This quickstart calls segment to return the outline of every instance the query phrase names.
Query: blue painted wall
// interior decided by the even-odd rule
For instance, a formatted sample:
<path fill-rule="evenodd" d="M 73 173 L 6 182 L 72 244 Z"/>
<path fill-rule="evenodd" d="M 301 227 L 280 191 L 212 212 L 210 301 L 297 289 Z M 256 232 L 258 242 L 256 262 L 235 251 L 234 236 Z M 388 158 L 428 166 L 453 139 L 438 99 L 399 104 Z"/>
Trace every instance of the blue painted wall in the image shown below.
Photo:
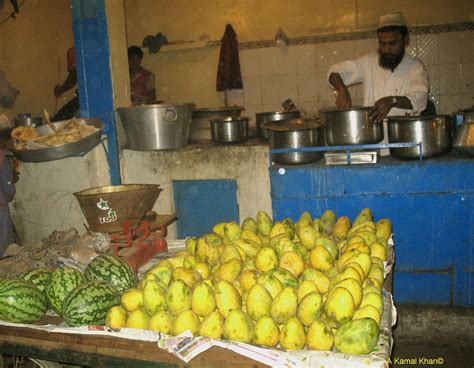
<path fill-rule="evenodd" d="M 173 193 L 177 219 L 177 232 L 178 238 L 182 239 L 188 236 L 199 236 L 212 231 L 213 226 L 217 223 L 235 221 L 239 224 L 239 211 L 237 199 L 237 185 L 235 180 L 187 180 L 183 181 L 173 181 Z"/>
<path fill-rule="evenodd" d="M 287 217 L 297 220 L 301 212 L 307 210 L 315 217 L 319 217 L 326 209 L 333 209 L 338 216 L 347 215 L 353 220 L 364 206 L 371 208 L 376 220 L 385 217 L 390 218 L 393 224 L 395 247 L 395 266 L 393 290 L 395 302 L 434 305 L 474 306 L 474 276 L 473 272 L 474 226 L 474 161 L 453 155 L 442 159 L 419 161 L 398 161 L 391 159 L 382 159 L 375 165 L 359 165 L 327 166 L 320 164 L 296 166 L 274 167 L 270 169 L 273 213 L 275 221 Z"/>

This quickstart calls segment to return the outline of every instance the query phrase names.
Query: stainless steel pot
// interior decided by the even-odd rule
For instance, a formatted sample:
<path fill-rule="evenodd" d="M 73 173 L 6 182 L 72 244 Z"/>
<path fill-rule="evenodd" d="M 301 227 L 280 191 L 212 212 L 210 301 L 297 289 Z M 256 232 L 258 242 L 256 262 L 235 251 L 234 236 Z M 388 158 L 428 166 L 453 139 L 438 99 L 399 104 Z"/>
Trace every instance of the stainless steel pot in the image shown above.
<path fill-rule="evenodd" d="M 225 117 L 223 118 L 212 119 L 210 122 L 210 126 L 211 130 L 212 140 L 218 143 L 231 143 L 240 142 L 248 138 L 248 129 L 249 119 L 246 117 Z"/>
<path fill-rule="evenodd" d="M 374 144 L 383 140 L 384 136 L 383 129 L 383 124 L 372 122 L 369 118 L 369 113 L 370 107 L 355 107 L 350 109 L 328 109 L 322 111 L 323 120 L 325 128 L 326 143 L 331 146 L 340 145 Z"/>
<path fill-rule="evenodd" d="M 472 122 L 467 122 L 460 125 L 455 132 L 452 144 L 454 149 L 467 155 L 474 157 L 474 120 L 470 121 Z"/>
<path fill-rule="evenodd" d="M 274 112 L 266 112 L 256 113 L 256 123 L 258 136 L 263 140 L 269 140 L 269 133 L 266 129 L 262 128 L 262 124 L 273 122 L 280 122 L 300 118 L 301 116 L 299 111 L 278 111 Z"/>
<path fill-rule="evenodd" d="M 190 140 L 211 140 L 212 138 L 210 128 L 210 120 L 229 116 L 236 117 L 240 117 L 244 108 L 239 106 L 233 106 L 229 107 L 209 108 L 195 108 L 192 113 L 192 119 L 190 133 Z"/>
<path fill-rule="evenodd" d="M 309 147 L 324 146 L 324 133 L 321 122 L 315 121 L 311 121 L 303 119 L 293 119 L 281 123 L 279 122 L 267 123 L 262 126 L 270 132 L 270 148 L 275 149 L 293 149 Z M 272 159 L 275 163 L 283 165 L 288 165 L 305 164 L 317 161 L 323 157 L 323 152 L 291 152 L 287 153 L 274 154 Z"/>
<path fill-rule="evenodd" d="M 427 158 L 441 156 L 450 152 L 452 145 L 452 122 L 450 117 L 446 115 L 438 116 L 410 116 L 388 117 L 388 137 L 390 143 L 417 142 L 421 142 L 422 146 L 422 157 Z M 403 159 L 415 159 L 420 157 L 419 147 L 390 148 L 390 155 Z"/>
<path fill-rule="evenodd" d="M 174 149 L 184 147 L 188 143 L 193 104 L 189 103 L 183 103 L 181 104 L 169 104 L 141 105 L 125 108 L 121 108 L 117 109 L 125 131 L 128 141 L 128 148 L 140 151 Z"/>

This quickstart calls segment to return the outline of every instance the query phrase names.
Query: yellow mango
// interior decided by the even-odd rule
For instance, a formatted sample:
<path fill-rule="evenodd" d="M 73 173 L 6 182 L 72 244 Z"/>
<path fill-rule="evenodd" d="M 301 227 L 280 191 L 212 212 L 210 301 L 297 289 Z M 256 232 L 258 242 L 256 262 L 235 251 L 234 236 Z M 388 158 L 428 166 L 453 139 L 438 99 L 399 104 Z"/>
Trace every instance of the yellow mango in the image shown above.
<path fill-rule="evenodd" d="M 274 298 L 280 293 L 283 288 L 282 284 L 278 279 L 277 277 L 273 275 L 270 271 L 269 271 L 262 273 L 258 276 L 257 281 L 257 283 L 263 286 L 269 291 L 270 295 Z"/>
<path fill-rule="evenodd" d="M 327 235 L 331 234 L 335 225 L 336 221 L 336 214 L 331 210 L 326 210 L 322 215 L 320 218 L 319 227 L 319 232 L 323 234 Z"/>
<path fill-rule="evenodd" d="M 156 276 L 160 283 L 166 286 L 168 286 L 171 280 L 172 276 L 172 268 L 165 266 L 161 265 L 163 266 L 155 266 L 151 268 L 151 269 L 147 271 L 147 274 L 152 274 Z"/>
<path fill-rule="evenodd" d="M 286 237 L 288 237 L 288 236 L 285 225 L 283 222 L 278 221 L 274 223 L 269 234 L 270 239 L 276 237 L 274 236 L 282 235 Z"/>
<path fill-rule="evenodd" d="M 234 221 L 232 221 L 224 224 L 224 233 L 223 238 L 227 239 L 232 241 L 240 238 L 241 232 L 242 231 L 239 225 L 239 224 Z"/>
<path fill-rule="evenodd" d="M 261 273 L 257 270 L 255 269 L 248 269 L 242 271 L 239 279 L 242 290 L 245 291 L 250 290 L 251 287 L 256 284 L 258 276 Z"/>
<path fill-rule="evenodd" d="M 324 246 L 318 245 L 311 251 L 310 256 L 310 263 L 312 267 L 318 270 L 323 271 L 329 270 L 333 266 L 334 262 L 334 258 L 332 255 Z"/>
<path fill-rule="evenodd" d="M 303 225 L 305 225 L 312 226 L 313 222 L 313 220 L 310 213 L 308 211 L 304 211 L 300 216 L 296 223 L 295 222 L 295 227 L 296 229 Z"/>
<path fill-rule="evenodd" d="M 190 310 L 184 310 L 177 315 L 173 322 L 171 333 L 176 336 L 182 333 L 188 329 L 195 337 L 198 333 L 200 328 L 200 319 L 194 311 Z"/>
<path fill-rule="evenodd" d="M 152 315 L 159 311 L 167 310 L 166 299 L 166 290 L 162 287 L 161 287 L 159 283 L 155 281 L 148 281 L 143 288 L 143 305 L 146 311 L 150 315 Z"/>
<path fill-rule="evenodd" d="M 142 309 L 137 309 L 130 313 L 129 314 L 127 318 L 126 325 L 127 329 L 128 328 L 147 329 L 150 316 Z"/>
<path fill-rule="evenodd" d="M 211 313 L 206 317 L 203 320 L 200 327 L 199 336 L 205 336 L 209 337 L 213 339 L 221 339 L 222 335 L 223 335 L 225 318 L 220 312 L 216 310 Z"/>
<path fill-rule="evenodd" d="M 256 221 L 252 217 L 249 217 L 245 218 L 242 224 L 242 230 L 245 231 L 249 231 L 255 234 L 257 234 L 258 230 L 258 226 Z"/>
<path fill-rule="evenodd" d="M 383 261 L 387 261 L 388 255 L 387 249 L 386 245 L 379 241 L 376 241 L 370 245 L 371 252 L 371 256 L 376 257 L 377 257 Z"/>
<path fill-rule="evenodd" d="M 277 323 L 281 324 L 287 321 L 291 317 L 295 316 L 297 311 L 297 303 L 298 305 L 297 295 L 295 289 L 290 287 L 286 287 L 274 298 L 271 307 L 270 311 L 270 315 L 274 318 Z"/>
<path fill-rule="evenodd" d="M 264 236 L 269 236 L 270 233 L 273 226 L 273 223 L 271 217 L 264 211 L 258 211 L 257 214 L 257 224 L 258 234 Z"/>
<path fill-rule="evenodd" d="M 353 316 L 353 320 L 365 318 L 371 318 L 376 322 L 378 326 L 380 326 L 381 318 L 380 312 L 377 308 L 370 304 L 366 304 L 366 305 L 356 310 Z"/>
<path fill-rule="evenodd" d="M 272 304 L 272 298 L 269 292 L 263 286 L 259 284 L 255 284 L 250 290 L 246 298 L 246 311 L 252 320 L 256 321 L 262 317 L 269 314 Z"/>
<path fill-rule="evenodd" d="M 215 296 L 214 289 L 206 283 L 200 281 L 195 287 L 192 293 L 191 309 L 200 317 L 206 317 L 216 309 L 216 300 Z"/>
<path fill-rule="evenodd" d="M 379 312 L 380 315 L 384 314 L 383 313 L 384 308 L 383 301 L 382 297 L 380 293 L 373 292 L 369 292 L 365 294 L 364 294 L 359 308 L 361 308 L 367 305 L 371 305 L 375 307 Z"/>
<path fill-rule="evenodd" d="M 181 312 L 188 309 L 191 309 L 192 292 L 190 287 L 182 280 L 174 280 L 170 285 L 167 291 L 166 296 L 166 302 L 168 309 L 172 315 L 176 316 Z"/>
<path fill-rule="evenodd" d="M 260 245 L 261 245 L 261 238 L 254 232 L 248 229 L 244 229 L 241 233 L 240 239 L 245 239 L 250 240 Z"/>
<path fill-rule="evenodd" d="M 224 335 L 226 339 L 234 341 L 238 341 L 248 343 L 252 342 L 253 334 L 253 324 L 249 316 L 244 312 L 240 310 L 232 310 L 228 315 L 225 320 L 224 327 Z"/>
<path fill-rule="evenodd" d="M 255 260 L 255 265 L 258 270 L 262 272 L 270 271 L 275 268 L 278 264 L 278 260 L 277 255 L 274 249 L 270 247 L 262 247 L 256 255 Z"/>
<path fill-rule="evenodd" d="M 229 244 L 224 246 L 219 258 L 220 263 L 222 264 L 233 259 L 235 259 L 239 261 L 239 262 L 242 260 L 239 252 L 236 246 L 232 245 L 233 244 Z"/>
<path fill-rule="evenodd" d="M 290 272 L 297 277 L 304 271 L 305 267 L 304 262 L 301 256 L 297 253 L 293 251 L 289 251 L 291 252 L 286 252 L 281 255 L 279 262 L 279 267 L 286 270 Z"/>
<path fill-rule="evenodd" d="M 301 322 L 295 317 L 291 317 L 282 326 L 279 340 L 281 348 L 288 350 L 299 350 L 303 349 L 305 345 L 306 339 L 304 328 Z"/>
<path fill-rule="evenodd" d="M 338 242 L 347 238 L 348 233 L 351 227 L 350 218 L 346 216 L 342 216 L 337 219 L 335 223 L 331 234 L 334 239 Z"/>
<path fill-rule="evenodd" d="M 309 327 L 306 336 L 306 345 L 309 350 L 331 351 L 333 347 L 334 343 L 334 338 L 333 333 L 331 328 L 327 322 L 321 319 L 316 319 Z"/>
<path fill-rule="evenodd" d="M 205 236 L 198 238 L 195 256 L 197 260 L 210 264 L 217 262 L 219 258 L 218 245 L 221 244 L 214 241 L 216 239 L 209 236 Z"/>
<path fill-rule="evenodd" d="M 297 316 L 300 321 L 306 326 L 310 326 L 315 320 L 321 316 L 322 312 L 323 304 L 321 295 L 317 292 L 314 291 L 305 296 L 299 303 L 297 309 Z"/>
<path fill-rule="evenodd" d="M 325 247 L 331 254 L 335 260 L 338 255 L 338 248 L 336 242 L 328 236 L 323 235 L 319 235 L 315 240 L 314 243 L 314 247 L 318 246 L 320 245 Z"/>
<path fill-rule="evenodd" d="M 196 254 L 195 253 L 197 243 L 197 239 L 194 237 L 187 237 L 185 240 L 185 246 L 187 251 L 192 255 Z"/>
<path fill-rule="evenodd" d="M 240 309 L 241 305 L 241 295 L 233 284 L 228 281 L 224 280 L 219 280 L 215 285 L 215 292 L 216 304 L 219 311 L 223 316 L 227 318 L 231 310 Z"/>
<path fill-rule="evenodd" d="M 278 344 L 280 333 L 278 326 L 271 316 L 262 316 L 256 323 L 254 327 L 253 342 L 256 344 L 269 347 L 274 347 Z"/>
<path fill-rule="evenodd" d="M 329 291 L 330 281 L 330 280 L 325 274 L 318 270 L 313 268 L 308 268 L 303 272 L 302 276 L 303 280 L 309 280 L 313 282 L 317 287 L 320 293 L 323 294 L 327 293 Z"/>
<path fill-rule="evenodd" d="M 342 324 L 343 323 L 351 320 L 353 316 L 355 309 L 354 301 L 350 291 L 343 287 L 337 287 L 331 291 L 328 296 L 324 306 L 324 311 L 328 319 L 338 324 Z"/>
<path fill-rule="evenodd" d="M 347 278 L 338 282 L 334 287 L 335 288 L 339 287 L 343 287 L 348 290 L 351 294 L 353 298 L 354 304 L 354 308 L 357 309 L 361 303 L 363 297 L 363 293 L 361 284 L 355 279 L 351 278 Z"/>
<path fill-rule="evenodd" d="M 159 332 L 170 335 L 171 334 L 174 318 L 169 312 L 165 311 L 159 311 L 154 314 L 150 317 L 148 324 L 148 329 L 154 331 Z"/>
<path fill-rule="evenodd" d="M 106 316 L 106 326 L 107 326 L 113 329 L 120 329 L 126 326 L 127 315 L 127 311 L 121 306 L 117 305 L 109 309 Z"/>
<path fill-rule="evenodd" d="M 383 218 L 376 222 L 376 236 L 385 240 L 386 242 L 391 237 L 392 231 L 392 225 L 390 220 L 385 218 Z"/>
<path fill-rule="evenodd" d="M 318 233 L 313 227 L 312 225 L 302 225 L 298 227 L 295 229 L 299 239 L 304 247 L 309 250 L 313 249 L 315 244 L 314 245 L 315 241 L 319 234 Z"/>
<path fill-rule="evenodd" d="M 198 272 L 203 280 L 208 279 L 210 275 L 210 271 L 209 267 L 206 263 L 202 262 L 199 262 L 195 265 L 194 269 L 197 273 Z"/>
<path fill-rule="evenodd" d="M 226 222 L 222 222 L 214 225 L 212 230 L 213 232 L 221 237 L 224 237 L 225 231 L 224 233 L 224 228 L 226 224 Z"/>
<path fill-rule="evenodd" d="M 316 292 L 320 293 L 316 285 L 312 281 L 308 280 L 302 280 L 298 288 L 297 293 L 298 299 L 298 303 L 300 303 L 303 298 L 307 295 L 312 292 Z"/>
<path fill-rule="evenodd" d="M 121 296 L 121 304 L 124 309 L 129 312 L 133 312 L 133 311 L 141 309 L 143 306 L 143 291 L 137 288 L 128 288 Z"/>
<path fill-rule="evenodd" d="M 237 246 L 239 248 L 249 257 L 255 257 L 257 253 L 260 249 L 260 245 L 257 243 L 251 240 L 247 239 L 237 239 L 233 241 L 233 244 Z"/>
<path fill-rule="evenodd" d="M 182 267 L 178 267 L 173 270 L 173 274 L 172 275 L 174 280 L 180 280 L 184 281 L 191 289 L 197 282 L 201 281 L 201 277 L 199 273 L 193 269 L 186 268 Z"/>
<path fill-rule="evenodd" d="M 289 287 L 298 288 L 298 280 L 295 274 L 289 270 L 278 267 L 274 269 L 270 272 L 282 283 L 283 287 Z"/>
<path fill-rule="evenodd" d="M 241 262 L 237 259 L 232 259 L 228 261 L 220 265 L 220 266 L 214 274 L 214 278 L 216 281 L 221 280 L 226 280 L 230 282 L 234 282 L 239 276 L 241 272 Z"/>

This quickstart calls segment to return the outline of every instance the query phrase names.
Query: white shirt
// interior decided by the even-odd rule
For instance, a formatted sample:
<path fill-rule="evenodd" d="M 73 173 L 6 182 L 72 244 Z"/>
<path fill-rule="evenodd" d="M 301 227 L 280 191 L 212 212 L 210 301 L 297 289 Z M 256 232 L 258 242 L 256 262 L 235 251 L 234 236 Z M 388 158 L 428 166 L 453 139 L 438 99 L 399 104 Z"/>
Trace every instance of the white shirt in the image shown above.
<path fill-rule="evenodd" d="M 345 61 L 334 65 L 329 69 L 327 77 L 332 73 L 336 73 L 340 74 L 345 84 L 350 85 L 361 82 L 363 83 L 364 99 L 364 106 L 373 106 L 376 101 L 383 97 L 390 96 L 405 96 L 410 100 L 413 107 L 412 110 L 393 108 L 390 111 L 389 116 L 406 115 L 407 113 L 413 115 L 418 115 L 426 109 L 428 96 L 429 87 L 428 76 L 424 65 L 420 59 L 405 54 L 400 64 L 396 67 L 394 71 L 382 68 L 379 64 L 379 54 L 370 54 L 351 61 Z"/>

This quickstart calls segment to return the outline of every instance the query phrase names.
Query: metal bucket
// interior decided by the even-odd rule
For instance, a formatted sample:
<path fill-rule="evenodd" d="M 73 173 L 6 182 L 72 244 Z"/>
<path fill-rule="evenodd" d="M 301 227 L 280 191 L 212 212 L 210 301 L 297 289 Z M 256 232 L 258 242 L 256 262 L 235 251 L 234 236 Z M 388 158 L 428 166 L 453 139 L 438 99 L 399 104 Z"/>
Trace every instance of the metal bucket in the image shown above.
<path fill-rule="evenodd" d="M 88 189 L 74 193 L 88 223 L 90 230 L 98 232 L 110 233 L 123 231 L 124 222 L 128 220 L 130 224 L 130 229 L 135 229 L 140 223 L 146 212 L 151 210 L 160 193 L 162 190 L 159 185 L 147 184 L 126 184 L 124 185 L 97 187 Z"/>
<path fill-rule="evenodd" d="M 226 117 L 222 118 L 212 119 L 210 122 L 212 140 L 218 143 L 232 143 L 244 141 L 248 138 L 248 131 L 249 119 L 246 117 L 240 117 L 236 118 L 232 117 Z"/>
<path fill-rule="evenodd" d="M 167 104 L 145 105 L 139 105 L 127 108 L 121 108 L 117 109 L 128 140 L 128 148 L 141 151 L 174 149 L 184 147 L 188 144 L 193 104 L 188 103 L 183 104 Z"/>
<path fill-rule="evenodd" d="M 354 108 L 344 110 L 336 109 L 322 110 L 323 119 L 325 126 L 326 143 L 331 146 L 344 145 L 375 144 L 383 140 L 384 135 L 383 128 L 383 124 L 372 122 L 369 118 L 369 113 L 370 107 Z"/>

